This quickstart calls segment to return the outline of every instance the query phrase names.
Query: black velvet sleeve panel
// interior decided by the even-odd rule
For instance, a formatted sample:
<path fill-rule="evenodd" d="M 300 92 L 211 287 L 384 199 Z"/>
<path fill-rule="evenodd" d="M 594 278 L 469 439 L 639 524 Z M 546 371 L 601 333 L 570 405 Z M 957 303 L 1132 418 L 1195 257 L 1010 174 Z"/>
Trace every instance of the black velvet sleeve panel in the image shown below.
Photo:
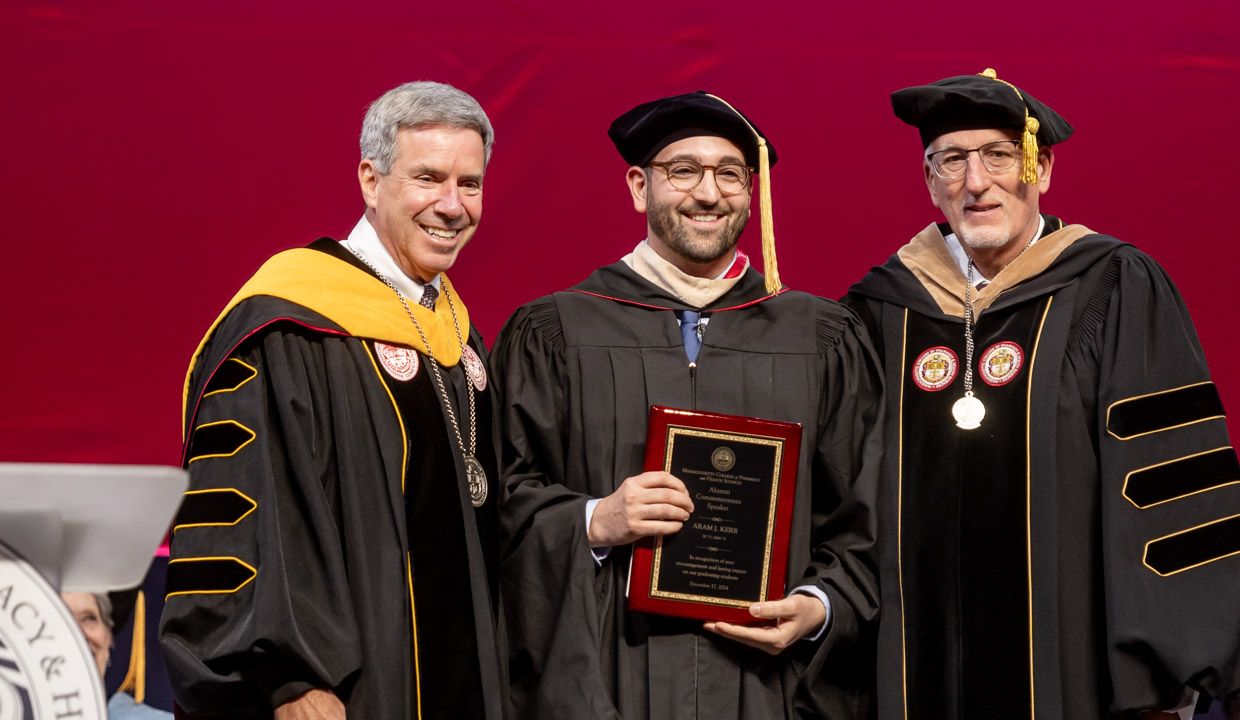
<path fill-rule="evenodd" d="M 1227 485 L 1240 482 L 1240 469 L 1234 449 L 1229 446 L 1189 455 L 1152 466 L 1131 471 L 1125 481 L 1124 495 L 1138 508 L 1143 509 L 1185 498 L 1195 494 L 1222 488 Z"/>
<path fill-rule="evenodd" d="M 1108 409 L 1107 430 L 1114 437 L 1121 440 L 1128 440 L 1145 435 L 1175 429 L 1187 425 L 1225 418 L 1220 396 L 1212 382 L 1201 382 L 1125 399 L 1112 404 Z"/>
<path fill-rule="evenodd" d="M 1190 316 L 1172 282 L 1155 262 L 1131 246 L 1117 250 L 1120 261 L 1117 285 L 1096 339 L 1099 343 L 1096 422 L 1101 474 L 1101 529 L 1110 671 L 1117 710 L 1172 706 L 1188 681 L 1218 698 L 1240 687 L 1240 646 L 1233 640 L 1240 636 L 1240 585 L 1240 533 L 1234 519 L 1240 516 L 1240 483 L 1215 483 L 1235 465 L 1224 418 L 1202 419 L 1199 411 L 1184 412 L 1189 403 L 1185 388 L 1214 388 Z M 1168 421 L 1191 416 L 1200 421 L 1189 423 Z M 1189 457 L 1211 457 L 1210 463 L 1189 461 Z M 1144 492 L 1141 503 L 1129 495 Z M 1141 413 L 1128 412 L 1144 403 Z M 1142 398 L 1160 398 L 1153 404 Z"/>
<path fill-rule="evenodd" d="M 322 343 L 287 326 L 252 337 L 232 356 L 255 370 L 253 378 L 234 391 L 204 396 L 189 440 L 191 493 L 172 540 L 169 593 L 161 625 L 161 642 L 179 704 L 190 713 L 261 716 L 312 688 L 344 689 L 362 662 L 338 530 L 329 489 L 337 461 L 324 439 L 332 436 L 331 406 L 323 391 L 327 371 Z M 251 440 L 235 450 L 236 438 L 215 438 L 203 430 L 244 426 L 251 431 Z"/>
<path fill-rule="evenodd" d="M 258 508 L 256 502 L 251 498 L 235 488 L 215 488 L 187 492 L 173 523 L 173 532 L 190 527 L 221 526 L 234 526 Z"/>

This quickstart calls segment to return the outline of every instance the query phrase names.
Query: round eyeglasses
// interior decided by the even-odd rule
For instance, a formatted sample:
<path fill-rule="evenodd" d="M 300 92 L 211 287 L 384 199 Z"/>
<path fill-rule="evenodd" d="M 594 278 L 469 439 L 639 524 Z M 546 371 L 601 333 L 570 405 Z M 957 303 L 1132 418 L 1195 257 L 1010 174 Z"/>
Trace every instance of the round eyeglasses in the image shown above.
<path fill-rule="evenodd" d="M 704 165 L 689 159 L 667 161 L 651 161 L 647 165 L 663 170 L 670 185 L 678 191 L 689 192 L 695 189 L 701 182 L 707 169 L 711 171 L 716 185 L 722 195 L 732 195 L 742 193 L 749 188 L 753 171 L 748 166 L 732 163 L 723 163 L 716 165 Z"/>
<path fill-rule="evenodd" d="M 1018 140 L 1001 140 L 982 145 L 976 148 L 948 148 L 927 154 L 926 158 L 936 175 L 942 179 L 955 180 L 963 176 L 968 164 L 968 154 L 976 152 L 984 167 L 992 173 L 998 174 L 1011 170 L 1022 156 Z"/>

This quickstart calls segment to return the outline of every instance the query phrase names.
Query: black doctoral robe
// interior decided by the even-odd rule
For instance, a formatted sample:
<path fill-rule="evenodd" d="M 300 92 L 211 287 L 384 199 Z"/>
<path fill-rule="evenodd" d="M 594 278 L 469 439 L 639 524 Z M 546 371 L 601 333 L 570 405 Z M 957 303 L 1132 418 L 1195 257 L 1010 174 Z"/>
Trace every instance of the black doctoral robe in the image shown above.
<path fill-rule="evenodd" d="M 1047 216 L 1047 234 L 977 294 L 973 391 L 987 408 L 980 429 L 957 429 L 951 407 L 964 393 L 963 275 L 948 253 L 940 226 L 931 225 L 889 261 L 852 288 L 846 300 L 866 322 L 884 359 L 888 391 L 884 483 L 881 503 L 883 600 L 880 626 L 879 709 L 881 718 L 975 718 L 1098 719 L 1119 712 L 1177 707 L 1186 682 L 1216 695 L 1240 687 L 1240 477 L 1219 401 L 1187 311 L 1169 279 L 1155 262 L 1131 246 Z"/>
<path fill-rule="evenodd" d="M 794 291 L 767 297 L 760 274 L 749 270 L 729 292 L 705 309 L 710 315 L 695 368 L 688 363 L 673 310 L 686 307 L 619 263 L 600 269 L 575 288 L 533 302 L 516 311 L 497 340 L 492 362 L 501 391 L 505 437 L 502 460 L 508 496 L 502 514 L 501 591 L 512 651 L 509 666 L 517 717 L 544 720 L 702 718 L 712 720 L 864 716 L 870 678 L 876 596 L 873 505 L 880 446 L 881 384 L 873 353 L 854 314 L 834 302 Z M 625 478 L 642 472 L 648 410 L 654 404 L 801 422 L 803 435 L 785 589 L 816 584 L 831 600 L 830 630 L 819 640 L 799 642 L 776 658 L 702 631 L 700 623 L 627 612 L 625 596 L 630 547 L 615 547 L 597 569 L 588 544 L 583 514 L 587 500 L 610 495 Z"/>
<path fill-rule="evenodd" d="M 350 718 L 500 718 L 504 690 L 494 610 L 497 488 L 490 391 L 477 392 L 478 455 L 491 477 L 490 499 L 477 511 L 471 506 L 459 450 L 430 374 L 427 350 L 393 292 L 334 240 L 326 239 L 272 258 L 236 296 L 200 345 L 186 381 L 186 462 L 192 484 L 174 524 L 161 640 L 178 704 L 195 717 L 270 717 L 273 708 L 313 688 L 329 689 L 343 700 Z M 441 296 L 434 312 L 415 305 L 464 433 L 468 434 L 468 380 L 447 299 Z M 457 296 L 458 323 L 476 354 L 483 349 Z M 455 293 L 444 277 L 444 293 Z"/>

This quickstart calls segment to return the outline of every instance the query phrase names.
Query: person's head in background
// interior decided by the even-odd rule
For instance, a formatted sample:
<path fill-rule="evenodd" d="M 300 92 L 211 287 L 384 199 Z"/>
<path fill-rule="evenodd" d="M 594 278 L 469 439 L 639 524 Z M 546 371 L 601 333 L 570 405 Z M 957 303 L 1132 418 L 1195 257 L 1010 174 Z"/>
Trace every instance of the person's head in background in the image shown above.
<path fill-rule="evenodd" d="M 113 644 L 113 630 L 112 605 L 107 595 L 82 592 L 61 593 L 62 598 L 81 629 L 97 665 L 101 679 L 107 668 Z"/>

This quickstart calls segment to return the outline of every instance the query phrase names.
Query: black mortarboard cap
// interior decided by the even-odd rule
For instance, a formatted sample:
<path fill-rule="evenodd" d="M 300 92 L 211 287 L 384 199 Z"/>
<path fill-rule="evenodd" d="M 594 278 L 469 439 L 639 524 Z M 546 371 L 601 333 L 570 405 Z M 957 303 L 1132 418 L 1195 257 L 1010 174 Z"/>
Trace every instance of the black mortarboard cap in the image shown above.
<path fill-rule="evenodd" d="M 1025 134 L 1025 162 L 1036 165 L 1037 145 L 1050 146 L 1067 140 L 1073 133 L 1073 127 L 1051 108 L 1012 84 L 998 78 L 993 68 L 976 75 L 950 77 L 927 85 L 905 88 L 894 92 L 891 97 L 894 111 L 899 119 L 918 128 L 924 147 L 943 134 L 964 130 L 995 128 L 1016 130 Z"/>
<path fill-rule="evenodd" d="M 608 133 L 624 160 L 633 166 L 644 166 L 669 144 L 685 138 L 706 135 L 723 137 L 741 149 L 749 166 L 757 169 L 759 183 L 761 239 L 765 287 L 772 296 L 781 290 L 774 239 L 770 171 L 777 159 L 774 148 L 752 122 L 731 104 L 712 94 L 700 91 L 643 103 L 614 120 Z"/>
<path fill-rule="evenodd" d="M 652 159 L 666 146 L 681 139 L 702 135 L 723 136 L 744 151 L 746 163 L 755 168 L 759 167 L 759 153 L 757 136 L 761 134 L 755 124 L 733 107 L 715 96 L 701 91 L 656 100 L 639 105 L 620 116 L 610 126 L 608 134 L 621 155 L 630 165 L 643 166 Z M 770 165 L 774 165 L 777 157 L 774 148 L 767 142 Z"/>

